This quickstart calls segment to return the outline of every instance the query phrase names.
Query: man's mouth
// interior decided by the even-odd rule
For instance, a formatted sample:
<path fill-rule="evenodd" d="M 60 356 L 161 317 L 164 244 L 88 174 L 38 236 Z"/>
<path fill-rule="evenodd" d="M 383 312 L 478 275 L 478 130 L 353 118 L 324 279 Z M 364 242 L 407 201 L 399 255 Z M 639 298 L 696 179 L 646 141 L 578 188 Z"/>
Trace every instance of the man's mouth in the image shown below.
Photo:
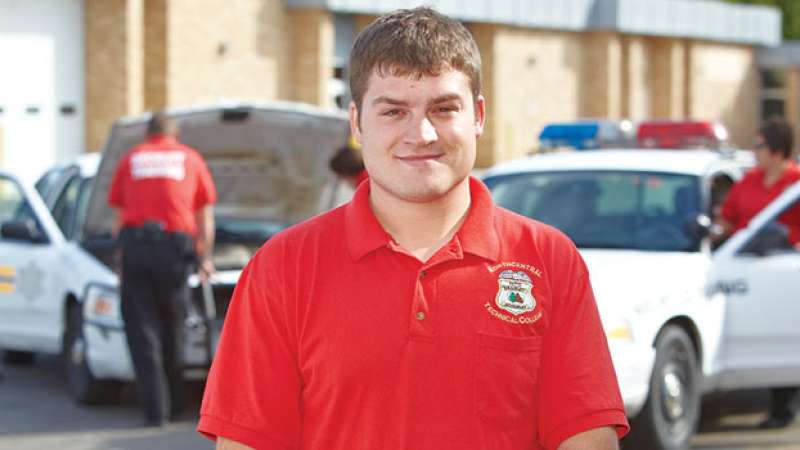
<path fill-rule="evenodd" d="M 404 162 L 416 162 L 433 161 L 437 160 L 444 155 L 441 153 L 431 153 L 429 154 L 414 154 L 410 155 L 396 156 L 396 158 Z"/>

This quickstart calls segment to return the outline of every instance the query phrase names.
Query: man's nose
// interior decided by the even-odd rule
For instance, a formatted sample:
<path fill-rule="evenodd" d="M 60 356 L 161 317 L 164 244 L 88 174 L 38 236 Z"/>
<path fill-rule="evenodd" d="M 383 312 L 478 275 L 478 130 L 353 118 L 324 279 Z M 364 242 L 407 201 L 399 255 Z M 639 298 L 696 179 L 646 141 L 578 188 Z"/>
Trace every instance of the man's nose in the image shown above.
<path fill-rule="evenodd" d="M 435 127 L 429 119 L 428 117 L 424 116 L 416 120 L 412 121 L 409 125 L 406 136 L 408 142 L 416 146 L 426 146 L 438 140 L 438 134 Z"/>

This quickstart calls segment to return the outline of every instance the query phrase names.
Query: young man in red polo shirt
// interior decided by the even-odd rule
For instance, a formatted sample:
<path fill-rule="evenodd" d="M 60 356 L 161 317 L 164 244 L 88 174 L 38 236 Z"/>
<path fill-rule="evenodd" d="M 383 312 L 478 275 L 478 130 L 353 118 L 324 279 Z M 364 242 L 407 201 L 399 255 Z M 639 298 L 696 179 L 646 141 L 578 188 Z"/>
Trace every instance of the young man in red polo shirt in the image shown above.
<path fill-rule="evenodd" d="M 787 188 L 800 179 L 800 170 L 795 162 L 791 160 L 793 145 L 793 132 L 790 125 L 784 119 L 775 117 L 762 124 L 755 138 L 754 149 L 757 166 L 746 174 L 744 178 L 733 187 L 723 203 L 717 223 L 724 230 L 717 238 L 724 238 L 747 226 L 751 219 Z M 798 393 L 798 387 L 786 387 L 772 389 L 770 414 L 759 426 L 767 429 L 787 427 L 793 421 L 796 413 L 793 402 Z M 800 207 L 795 207 L 780 216 L 778 221 L 788 228 L 790 242 L 800 247 Z"/>
<path fill-rule="evenodd" d="M 177 141 L 178 124 L 163 112 L 156 112 L 148 122 L 146 141 L 134 147 L 120 160 L 111 183 L 108 200 L 111 206 L 117 209 L 114 228 L 118 232 L 122 258 L 121 281 L 121 307 L 127 339 L 136 376 L 138 391 L 147 426 L 162 426 L 172 417 L 180 413 L 183 407 L 182 370 L 181 360 L 184 350 L 184 322 L 189 293 L 186 281 L 196 256 L 204 277 L 214 269 L 210 259 L 214 240 L 214 224 L 212 206 L 216 199 L 216 191 L 210 174 L 200 154 Z"/>
<path fill-rule="evenodd" d="M 217 441 L 217 449 L 440 450 L 616 449 L 628 425 L 585 265 L 571 242 L 557 230 L 496 207 L 486 186 L 468 175 L 476 159 L 476 141 L 484 129 L 485 101 L 480 94 L 480 57 L 474 40 L 464 26 L 425 7 L 383 15 L 359 34 L 351 54 L 351 132 L 361 143 L 370 182 L 360 184 L 351 203 L 296 226 L 271 239 L 244 270 L 231 303 L 218 352 L 208 380 L 198 430 Z"/>

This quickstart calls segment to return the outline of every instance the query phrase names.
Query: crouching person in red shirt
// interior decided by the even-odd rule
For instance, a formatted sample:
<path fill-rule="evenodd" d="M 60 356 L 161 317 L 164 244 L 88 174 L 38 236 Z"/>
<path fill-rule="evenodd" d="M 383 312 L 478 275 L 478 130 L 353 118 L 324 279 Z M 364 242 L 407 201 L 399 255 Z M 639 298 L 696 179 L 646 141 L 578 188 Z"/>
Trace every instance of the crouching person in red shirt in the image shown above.
<path fill-rule="evenodd" d="M 370 182 L 360 184 L 350 203 L 282 232 L 268 241 L 244 270 L 232 300 L 203 401 L 198 431 L 217 440 L 217 449 L 438 450 L 615 449 L 628 428 L 615 374 L 584 263 L 570 240 L 555 229 L 496 207 L 486 186 L 468 175 L 476 159 L 476 141 L 484 129 L 485 101 L 480 92 L 480 57 L 474 40 L 464 26 L 426 7 L 385 14 L 361 32 L 351 53 L 351 133 L 361 144 Z"/>

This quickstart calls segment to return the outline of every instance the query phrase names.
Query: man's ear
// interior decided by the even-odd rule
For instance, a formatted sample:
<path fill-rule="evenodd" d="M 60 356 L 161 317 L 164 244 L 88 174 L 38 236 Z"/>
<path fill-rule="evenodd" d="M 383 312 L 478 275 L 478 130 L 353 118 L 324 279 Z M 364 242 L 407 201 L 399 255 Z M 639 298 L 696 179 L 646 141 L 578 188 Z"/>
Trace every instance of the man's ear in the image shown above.
<path fill-rule="evenodd" d="M 483 132 L 485 127 L 486 113 L 486 102 L 484 97 L 480 93 L 474 103 L 475 113 L 476 137 L 481 136 Z"/>
<path fill-rule="evenodd" d="M 351 135 L 358 143 L 363 145 L 361 133 L 360 128 L 360 119 L 359 112 L 357 106 L 354 101 L 350 101 L 348 112 L 349 113 L 350 131 Z"/>

